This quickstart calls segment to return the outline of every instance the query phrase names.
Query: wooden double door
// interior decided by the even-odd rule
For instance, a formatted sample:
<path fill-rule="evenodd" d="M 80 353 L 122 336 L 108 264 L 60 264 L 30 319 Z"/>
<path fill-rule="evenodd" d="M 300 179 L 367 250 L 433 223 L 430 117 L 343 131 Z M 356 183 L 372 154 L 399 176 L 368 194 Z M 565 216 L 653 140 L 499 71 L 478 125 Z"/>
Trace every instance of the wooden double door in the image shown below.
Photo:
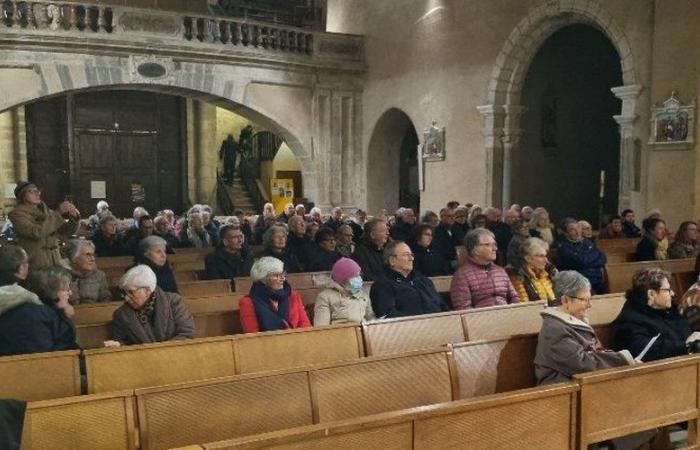
<path fill-rule="evenodd" d="M 55 99 L 30 105 L 27 111 L 29 177 L 42 185 L 44 199 L 52 206 L 69 194 L 85 217 L 93 212 L 97 201 L 103 198 L 108 201 L 113 212 L 120 217 L 130 217 L 135 206 L 143 206 L 152 214 L 163 208 L 181 209 L 186 188 L 185 163 L 181 144 L 185 141 L 181 124 L 184 105 L 181 98 L 148 92 L 128 91 L 105 91 Z M 52 127 L 46 127 L 46 120 L 55 122 Z"/>

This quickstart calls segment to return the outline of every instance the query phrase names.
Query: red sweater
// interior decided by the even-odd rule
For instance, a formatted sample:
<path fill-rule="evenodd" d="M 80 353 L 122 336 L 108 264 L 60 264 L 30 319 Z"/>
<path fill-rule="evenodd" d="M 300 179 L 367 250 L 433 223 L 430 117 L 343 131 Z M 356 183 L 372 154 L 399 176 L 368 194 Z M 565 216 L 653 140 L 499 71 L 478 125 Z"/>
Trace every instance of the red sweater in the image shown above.
<path fill-rule="evenodd" d="M 312 326 L 305 311 L 302 297 L 296 290 L 292 289 L 289 300 L 289 318 L 287 321 L 289 328 L 303 328 Z M 239 309 L 240 319 L 244 333 L 253 333 L 260 332 L 254 305 L 250 296 L 244 296 L 240 302 Z"/>

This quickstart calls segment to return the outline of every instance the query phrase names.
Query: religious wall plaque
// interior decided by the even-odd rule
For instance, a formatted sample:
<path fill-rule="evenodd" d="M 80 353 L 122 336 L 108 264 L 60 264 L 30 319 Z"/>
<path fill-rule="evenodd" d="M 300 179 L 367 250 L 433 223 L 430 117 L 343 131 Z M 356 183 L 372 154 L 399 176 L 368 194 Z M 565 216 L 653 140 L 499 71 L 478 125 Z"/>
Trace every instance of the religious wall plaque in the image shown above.
<path fill-rule="evenodd" d="M 439 128 L 437 125 L 437 121 L 432 121 L 431 127 L 425 130 L 424 135 L 424 142 L 422 148 L 422 158 L 426 161 L 441 161 L 445 159 L 445 139 L 446 133 L 445 128 Z"/>
<path fill-rule="evenodd" d="M 683 105 L 674 90 L 666 101 L 664 101 L 662 107 L 653 107 L 651 111 L 651 125 L 649 145 L 653 150 L 686 150 L 692 148 L 694 141 L 694 112 L 695 106 L 693 101 L 689 104 Z"/>

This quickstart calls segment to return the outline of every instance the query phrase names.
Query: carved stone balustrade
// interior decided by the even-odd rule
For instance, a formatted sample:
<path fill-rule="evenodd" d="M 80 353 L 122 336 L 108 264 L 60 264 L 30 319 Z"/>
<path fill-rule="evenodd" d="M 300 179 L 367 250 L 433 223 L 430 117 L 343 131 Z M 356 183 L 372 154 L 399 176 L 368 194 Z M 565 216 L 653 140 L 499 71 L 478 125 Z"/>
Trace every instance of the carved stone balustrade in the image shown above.
<path fill-rule="evenodd" d="M 191 55 L 199 59 L 215 56 L 218 61 L 233 58 L 260 59 L 316 66 L 328 66 L 344 70 L 364 71 L 364 39 L 360 36 L 320 32 L 225 17 L 203 16 L 129 7 L 86 4 L 78 2 L 0 0 L 0 47 L 30 44 L 69 50 L 74 46 L 89 45 L 97 50 L 102 46 L 120 49 L 135 53 Z"/>

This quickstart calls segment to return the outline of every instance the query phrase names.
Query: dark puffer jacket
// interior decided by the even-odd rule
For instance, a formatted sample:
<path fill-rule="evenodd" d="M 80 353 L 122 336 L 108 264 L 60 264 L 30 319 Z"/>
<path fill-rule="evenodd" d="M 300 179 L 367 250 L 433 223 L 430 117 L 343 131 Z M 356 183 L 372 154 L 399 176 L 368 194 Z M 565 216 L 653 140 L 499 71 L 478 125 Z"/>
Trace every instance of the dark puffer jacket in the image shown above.
<path fill-rule="evenodd" d="M 406 277 L 396 271 L 386 268 L 383 276 L 376 280 L 371 287 L 370 296 L 373 309 L 377 318 L 385 318 L 418 315 L 439 312 L 448 309 L 430 279 L 413 271 Z"/>

